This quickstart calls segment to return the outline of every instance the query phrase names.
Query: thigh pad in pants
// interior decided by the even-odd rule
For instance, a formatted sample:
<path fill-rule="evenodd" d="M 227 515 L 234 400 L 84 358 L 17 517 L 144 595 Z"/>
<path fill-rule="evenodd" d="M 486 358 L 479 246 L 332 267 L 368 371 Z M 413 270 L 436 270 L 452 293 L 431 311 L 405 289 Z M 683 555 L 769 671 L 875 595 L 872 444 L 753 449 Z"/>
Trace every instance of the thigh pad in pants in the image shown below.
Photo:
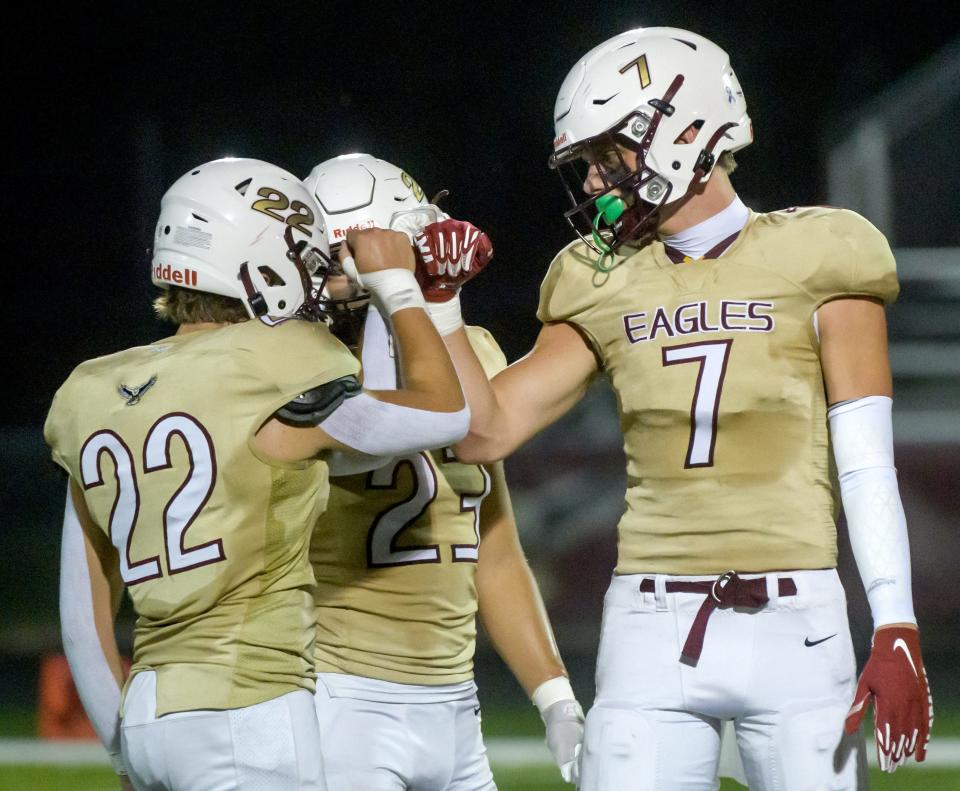
<path fill-rule="evenodd" d="M 584 747 L 581 768 L 581 791 L 612 791 L 616 789 L 633 789 L 644 791 L 654 788 L 656 772 L 656 744 L 653 724 L 641 713 L 632 710 L 594 706 L 586 717 Z"/>
<path fill-rule="evenodd" d="M 842 731 L 847 708 L 845 704 L 832 704 L 821 708 L 783 711 L 778 722 L 772 726 L 774 732 L 765 734 L 751 726 L 748 720 L 737 724 L 737 735 L 750 788 L 759 791 L 855 791 L 866 787 L 865 753 L 859 733 L 849 736 Z"/>

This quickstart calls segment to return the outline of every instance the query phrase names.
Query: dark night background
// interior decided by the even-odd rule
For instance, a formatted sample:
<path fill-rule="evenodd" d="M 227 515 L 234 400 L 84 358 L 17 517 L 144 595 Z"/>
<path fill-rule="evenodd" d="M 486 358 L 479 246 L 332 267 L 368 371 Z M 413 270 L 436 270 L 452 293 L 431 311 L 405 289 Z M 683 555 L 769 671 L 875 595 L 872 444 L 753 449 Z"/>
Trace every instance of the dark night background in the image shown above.
<path fill-rule="evenodd" d="M 448 210 L 487 229 L 495 243 L 496 261 L 465 298 L 467 319 L 490 326 L 512 360 L 528 349 L 537 329 L 534 312 L 539 281 L 553 254 L 572 236 L 560 213 L 566 206 L 558 178 L 547 169 L 555 95 L 566 72 L 586 50 L 619 31 L 642 25 L 670 25 L 702 32 L 727 50 L 745 91 L 757 141 L 741 154 L 734 184 L 751 207 L 761 210 L 826 201 L 821 156 L 837 126 L 867 97 L 930 55 L 960 31 L 960 18 L 933 2 L 881 12 L 879 3 L 783 3 L 611 2 L 599 4 L 413 3 L 381 13 L 362 3 L 241 4 L 171 3 L 41 10 L 23 29 L 8 30 L 6 69 L 8 83 L 3 205 L 9 279 L 3 364 L 9 381 L 7 419 L 12 424 L 40 423 L 55 389 L 78 361 L 151 339 L 165 332 L 151 317 L 147 250 L 164 188 L 195 164 L 229 154 L 267 159 L 303 177 L 315 163 L 337 154 L 365 150 L 411 171 L 428 192 L 449 188 Z"/>
<path fill-rule="evenodd" d="M 0 701 L 32 708 L 38 654 L 59 650 L 56 583 L 63 484 L 43 446 L 39 430 L 55 390 L 78 362 L 170 333 L 152 317 L 148 249 L 163 190 L 193 166 L 226 155 L 261 158 L 304 177 L 318 161 L 359 150 L 403 166 L 430 194 L 450 189 L 445 209 L 488 230 L 497 252 L 490 268 L 464 291 L 465 318 L 490 328 L 512 361 L 528 350 L 537 332 L 537 287 L 554 253 L 573 237 L 562 216 L 567 202 L 557 176 L 547 169 L 555 95 L 568 70 L 586 51 L 618 32 L 640 26 L 667 25 L 699 31 L 727 50 L 747 98 L 757 141 L 739 154 L 734 184 L 747 204 L 758 211 L 828 202 L 825 154 L 856 123 L 862 104 L 960 36 L 960 15 L 935 2 L 894 6 L 862 2 L 607 2 L 599 3 L 410 3 L 381 12 L 364 3 L 217 4 L 200 2 L 42 7 L 6 30 L 3 57 L 6 108 L 2 204 L 5 275 L 2 358 L 8 415 L 1 425 L 4 570 L 0 578 Z M 602 594 L 614 561 L 614 525 L 622 508 L 623 464 L 612 399 L 602 411 L 610 423 L 604 436 L 574 414 L 560 429 L 560 451 L 535 439 L 511 461 L 510 476 L 526 548 L 547 600 L 575 685 L 588 703 Z M 896 450 L 914 549 L 915 587 L 935 689 L 946 693 L 960 663 L 956 634 L 960 604 L 953 551 L 960 496 L 955 471 L 960 461 L 960 364 L 946 357 L 954 390 L 923 374 L 911 381 L 921 406 L 943 404 L 954 410 L 952 438 L 920 439 Z M 960 245 L 957 186 L 960 119 L 955 106 L 897 152 L 898 245 Z M 850 598 L 858 651 L 869 646 L 869 616 L 847 545 L 841 540 L 841 570 Z M 505 674 L 481 643 L 477 666 L 482 691 L 498 688 L 483 674 Z M 960 302 L 935 306 L 952 328 L 944 338 L 960 344 Z M 905 299 L 891 311 L 892 321 L 931 311 L 926 303 Z M 585 511 L 571 514 L 563 490 L 577 492 Z M 892 124 L 907 111 L 893 105 L 882 110 Z M 565 519 L 573 525 L 565 535 L 552 529 Z M 512 680 L 499 685 L 519 702 Z M 590 488 L 567 474 L 589 475 Z"/>

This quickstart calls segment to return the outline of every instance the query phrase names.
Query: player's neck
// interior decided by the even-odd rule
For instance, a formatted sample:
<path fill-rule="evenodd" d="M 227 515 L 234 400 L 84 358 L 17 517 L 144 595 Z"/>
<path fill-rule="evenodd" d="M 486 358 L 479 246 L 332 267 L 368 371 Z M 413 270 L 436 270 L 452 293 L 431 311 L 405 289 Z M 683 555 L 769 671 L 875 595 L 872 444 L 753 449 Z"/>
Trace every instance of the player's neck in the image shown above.
<path fill-rule="evenodd" d="M 736 193 L 726 173 L 717 168 L 707 182 L 699 186 L 695 191 L 661 213 L 662 218 L 657 230 L 661 236 L 669 236 L 679 233 L 705 221 L 729 207 L 737 197 Z"/>

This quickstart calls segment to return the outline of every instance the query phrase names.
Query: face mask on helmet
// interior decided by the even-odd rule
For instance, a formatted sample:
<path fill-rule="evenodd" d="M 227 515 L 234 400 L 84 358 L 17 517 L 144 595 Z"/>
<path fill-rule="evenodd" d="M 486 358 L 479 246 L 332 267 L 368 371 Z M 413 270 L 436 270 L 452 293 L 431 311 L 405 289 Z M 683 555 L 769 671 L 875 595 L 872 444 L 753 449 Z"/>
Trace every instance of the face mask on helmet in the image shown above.
<path fill-rule="evenodd" d="M 422 189 L 414 179 L 399 167 L 365 154 L 349 154 L 327 160 L 315 166 L 304 181 L 318 207 L 326 227 L 327 238 L 334 259 L 349 230 L 368 228 L 392 228 L 398 218 L 409 217 L 429 205 Z M 348 347 L 356 345 L 369 302 L 369 295 L 342 281 L 337 275 L 343 274 L 336 262 L 329 286 L 322 290 L 319 299 L 333 331 Z"/>
<path fill-rule="evenodd" d="M 322 316 L 315 294 L 316 282 L 324 279 L 330 265 L 325 226 L 309 192 L 295 176 L 269 163 L 247 159 L 224 159 L 201 165 L 180 178 L 163 196 L 153 247 L 152 280 L 159 287 L 177 286 L 235 298 L 242 302 L 249 316 L 301 317 L 316 320 Z"/>
<path fill-rule="evenodd" d="M 660 208 L 668 202 L 673 186 L 645 164 L 645 148 L 617 131 L 611 130 L 568 147 L 561 156 L 553 155 L 548 165 L 558 172 L 572 207 L 564 212 L 564 216 L 581 238 L 599 254 L 598 267 L 605 272 L 613 252 L 628 241 L 642 247 L 655 235 Z M 625 122 L 656 131 L 655 121 L 644 114 L 639 113 Z M 583 193 L 588 196 L 584 199 L 577 197 Z"/>
<path fill-rule="evenodd" d="M 627 242 L 641 246 L 655 237 L 661 208 L 686 196 L 709 177 L 722 151 L 735 151 L 752 141 L 752 130 L 741 90 L 724 51 L 701 36 L 674 28 L 646 28 L 621 34 L 590 51 L 574 66 L 561 87 L 555 109 L 556 138 L 549 166 L 558 171 L 572 205 L 563 215 L 586 243 L 598 253 L 601 270 L 620 246 Z"/>

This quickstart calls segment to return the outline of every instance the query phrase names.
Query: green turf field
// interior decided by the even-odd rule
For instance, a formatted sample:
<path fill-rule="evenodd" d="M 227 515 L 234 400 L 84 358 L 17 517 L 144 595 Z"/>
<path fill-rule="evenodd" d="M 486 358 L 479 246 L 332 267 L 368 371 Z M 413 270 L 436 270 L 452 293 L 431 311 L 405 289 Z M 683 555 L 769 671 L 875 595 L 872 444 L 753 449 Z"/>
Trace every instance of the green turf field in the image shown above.
<path fill-rule="evenodd" d="M 110 769 L 103 767 L 69 767 L 0 765 L 0 791 L 108 791 L 119 787 Z M 875 791 L 912 790 L 933 791 L 957 791 L 960 787 L 960 769 L 929 769 L 908 767 L 899 769 L 894 775 L 885 775 L 877 770 L 871 770 L 871 788 Z M 555 768 L 551 766 L 507 767 L 493 765 L 494 773 L 500 791 L 567 791 L 571 787 L 562 783 Z M 484 712 L 483 725 L 485 735 L 489 737 L 540 736 L 542 726 L 533 710 L 499 709 Z M 0 712 L 0 737 L 17 737 L 32 736 L 32 717 L 30 712 Z M 934 735 L 960 737 L 960 707 L 936 713 Z M 721 786 L 722 791 L 737 791 L 744 787 L 726 779 Z"/>
<path fill-rule="evenodd" d="M 0 767 L 0 791 L 108 791 L 119 788 L 109 769 L 88 768 L 20 767 Z M 903 768 L 890 777 L 875 770 L 871 772 L 871 790 L 876 791 L 891 791 L 895 789 L 903 791 L 956 791 L 960 785 L 960 770 L 911 769 Z M 494 766 L 494 773 L 500 791 L 567 791 L 571 788 L 559 781 L 556 771 L 550 767 L 543 767 L 499 769 Z M 735 791 L 744 787 L 731 781 L 724 781 L 721 786 L 722 791 Z"/>

